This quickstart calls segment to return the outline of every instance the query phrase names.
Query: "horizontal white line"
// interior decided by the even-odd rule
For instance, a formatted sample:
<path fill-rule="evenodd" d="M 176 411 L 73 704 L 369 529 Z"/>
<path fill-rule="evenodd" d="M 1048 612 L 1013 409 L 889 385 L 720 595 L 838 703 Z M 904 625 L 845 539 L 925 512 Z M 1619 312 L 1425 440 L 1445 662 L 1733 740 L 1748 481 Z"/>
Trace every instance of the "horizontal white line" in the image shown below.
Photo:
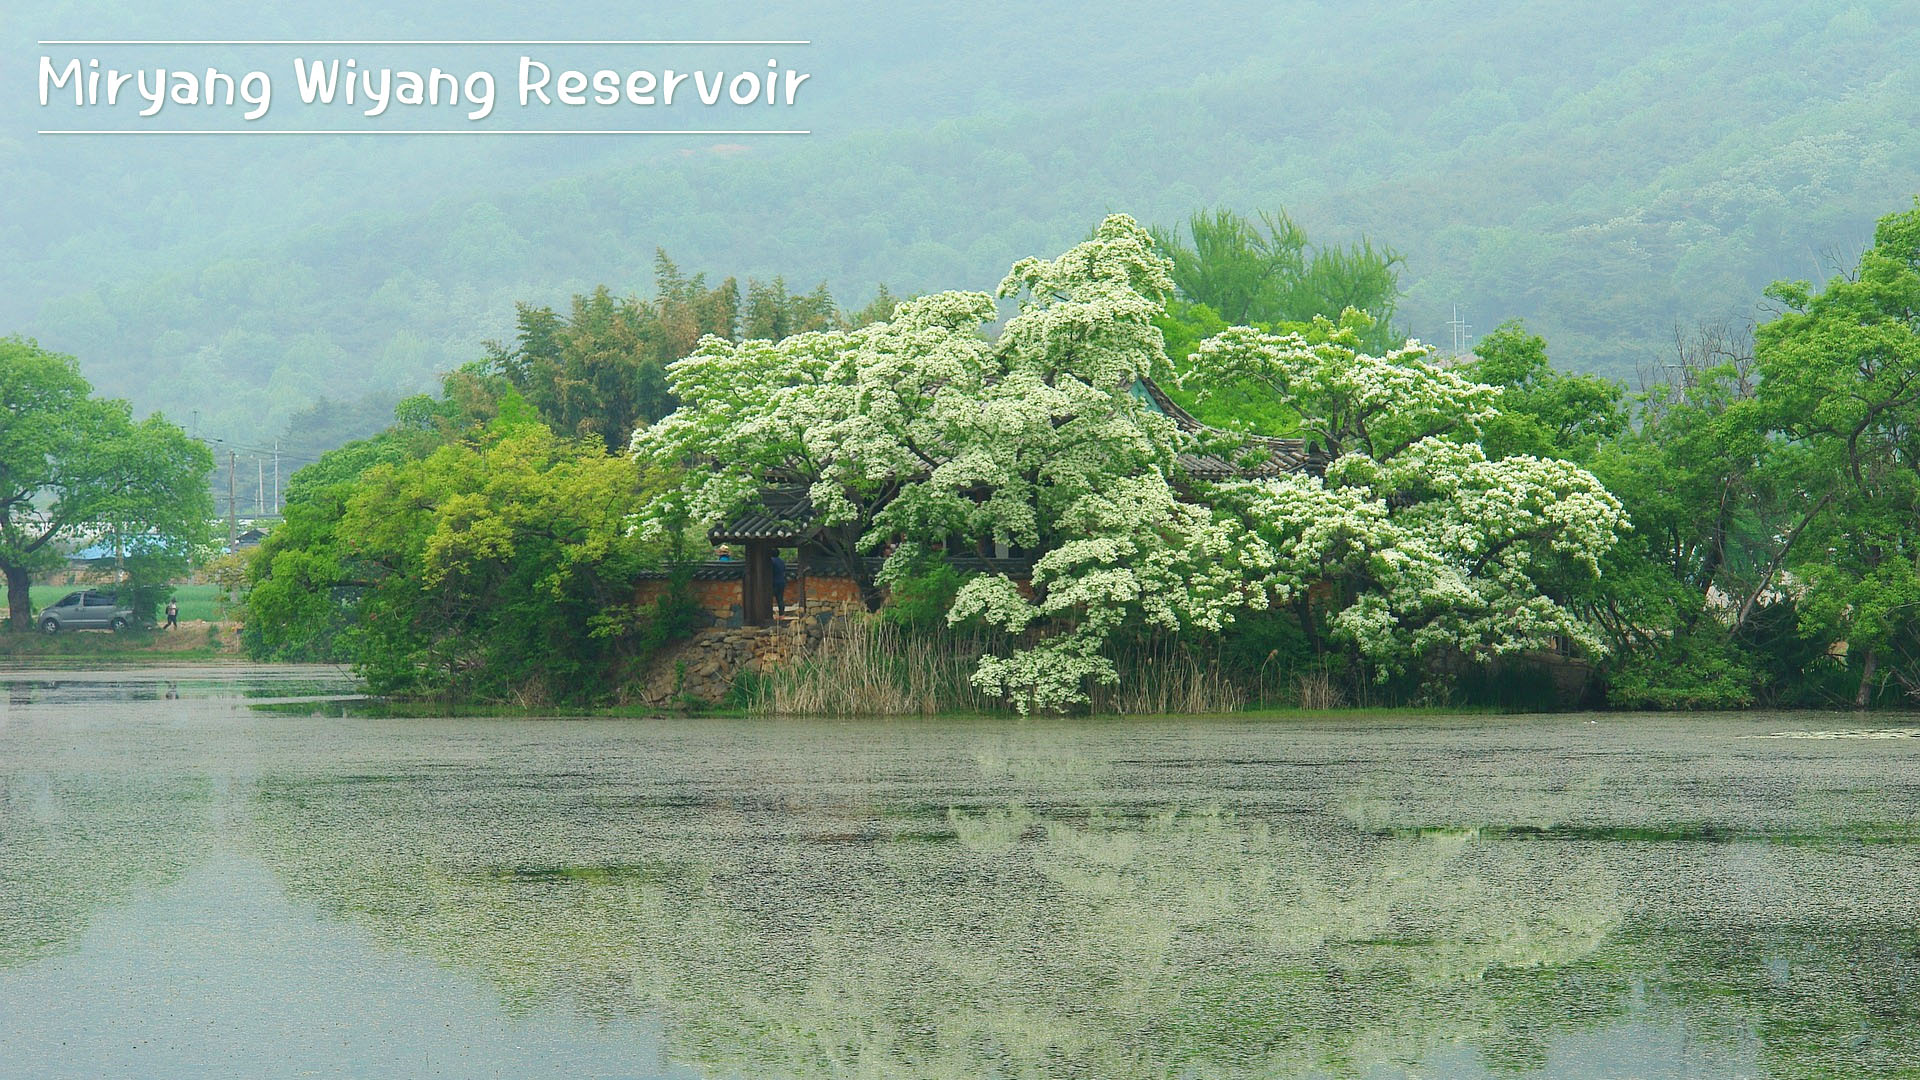
<path fill-rule="evenodd" d="M 153 46 L 240 45 L 282 46 L 289 45 L 460 45 L 483 46 L 522 45 L 809 45 L 810 40 L 673 39 L 594 40 L 576 39 L 530 40 L 490 39 L 485 40 L 391 39 L 357 39 L 335 40 L 300 39 L 223 40 L 150 39 L 140 40 L 91 39 L 41 40 L 40 45 L 84 45 L 101 46 L 124 45 Z"/>
<path fill-rule="evenodd" d="M 367 136 L 448 135 L 515 136 L 543 135 L 675 135 L 692 136 L 809 135 L 811 130 L 722 129 L 429 129 L 408 130 L 388 129 L 97 129 L 46 129 L 37 131 L 39 135 L 64 136 L 184 136 L 207 135 L 338 135 Z"/>

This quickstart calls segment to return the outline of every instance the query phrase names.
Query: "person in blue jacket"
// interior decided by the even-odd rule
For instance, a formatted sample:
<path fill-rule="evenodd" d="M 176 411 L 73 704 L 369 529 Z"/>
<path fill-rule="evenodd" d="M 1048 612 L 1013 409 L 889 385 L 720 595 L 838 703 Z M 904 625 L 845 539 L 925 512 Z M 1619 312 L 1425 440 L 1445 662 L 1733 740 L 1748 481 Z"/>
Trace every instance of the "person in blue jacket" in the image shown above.
<path fill-rule="evenodd" d="M 784 594 L 787 581 L 787 565 L 776 550 L 770 554 L 770 582 L 778 616 L 784 618 L 785 612 Z"/>

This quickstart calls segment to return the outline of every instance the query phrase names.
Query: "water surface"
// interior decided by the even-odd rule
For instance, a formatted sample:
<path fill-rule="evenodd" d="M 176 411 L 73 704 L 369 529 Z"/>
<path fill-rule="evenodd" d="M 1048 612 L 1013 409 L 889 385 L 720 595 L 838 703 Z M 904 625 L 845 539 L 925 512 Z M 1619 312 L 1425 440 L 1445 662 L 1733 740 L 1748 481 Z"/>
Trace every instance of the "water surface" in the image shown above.
<path fill-rule="evenodd" d="M 0 1076 L 1251 1077 L 1920 1077 L 1920 721 L 1832 714 L 1221 721 L 756 722 L 711 720 L 392 720 L 353 716 L 352 686 L 332 669 L 209 667 L 99 673 L 0 671 Z M 250 707 L 291 698 L 321 701 L 301 716 Z"/>

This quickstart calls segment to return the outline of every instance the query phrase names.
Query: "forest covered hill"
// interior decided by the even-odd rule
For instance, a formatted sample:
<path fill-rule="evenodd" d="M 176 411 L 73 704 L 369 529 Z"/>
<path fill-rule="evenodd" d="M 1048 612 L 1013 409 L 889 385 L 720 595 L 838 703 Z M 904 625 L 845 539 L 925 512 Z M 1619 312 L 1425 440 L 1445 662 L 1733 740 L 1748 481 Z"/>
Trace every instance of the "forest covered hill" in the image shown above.
<path fill-rule="evenodd" d="M 560 17 L 489 1 L 462 10 L 458 30 L 495 36 L 804 35 L 821 94 L 805 115 L 815 135 L 784 140 L 498 139 L 54 140 L 38 135 L 27 94 L 6 97 L 0 134 L 0 326 L 77 355 L 99 388 L 233 439 L 270 440 L 313 402 L 397 398 L 512 332 L 515 300 L 555 305 L 598 284 L 646 295 L 659 248 L 689 272 L 826 284 L 845 306 L 860 306 L 883 281 L 896 293 L 992 286 L 1013 260 L 1070 244 L 1111 210 L 1170 225 L 1198 206 L 1287 211 L 1316 237 L 1339 243 L 1364 235 L 1405 255 L 1400 324 L 1415 337 L 1445 343 L 1456 304 L 1479 331 L 1516 316 L 1547 338 L 1557 364 L 1626 377 L 1661 352 L 1676 323 L 1752 316 L 1761 287 L 1775 278 L 1819 278 L 1854 260 L 1878 216 L 1906 205 L 1920 177 L 1920 24 L 1890 0 L 1839 7 L 1798 3 L 1228 3 L 1173 13 L 1153 3 L 928 7 L 831 2 L 720 14 L 586 4 Z M 37 59 L 35 39 L 66 36 L 241 36 L 245 29 L 175 6 L 56 5 L 0 23 L 12 56 Z M 395 16 L 358 0 L 272 36 L 430 36 L 450 28 L 428 9 Z"/>

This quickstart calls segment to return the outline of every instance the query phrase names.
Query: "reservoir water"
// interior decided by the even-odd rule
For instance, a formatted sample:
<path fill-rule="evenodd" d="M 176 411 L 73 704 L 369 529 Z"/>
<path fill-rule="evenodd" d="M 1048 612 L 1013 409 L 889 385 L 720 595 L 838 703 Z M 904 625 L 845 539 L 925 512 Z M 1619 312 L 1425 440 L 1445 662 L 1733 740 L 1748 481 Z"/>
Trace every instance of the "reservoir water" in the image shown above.
<path fill-rule="evenodd" d="M 100 672 L 0 669 L 0 1076 L 1361 1078 L 1920 1077 L 1920 718 L 1832 713 L 1293 719 L 851 721 L 700 719 L 392 719 L 359 715 L 350 679 L 330 668 L 213 666 Z"/>

